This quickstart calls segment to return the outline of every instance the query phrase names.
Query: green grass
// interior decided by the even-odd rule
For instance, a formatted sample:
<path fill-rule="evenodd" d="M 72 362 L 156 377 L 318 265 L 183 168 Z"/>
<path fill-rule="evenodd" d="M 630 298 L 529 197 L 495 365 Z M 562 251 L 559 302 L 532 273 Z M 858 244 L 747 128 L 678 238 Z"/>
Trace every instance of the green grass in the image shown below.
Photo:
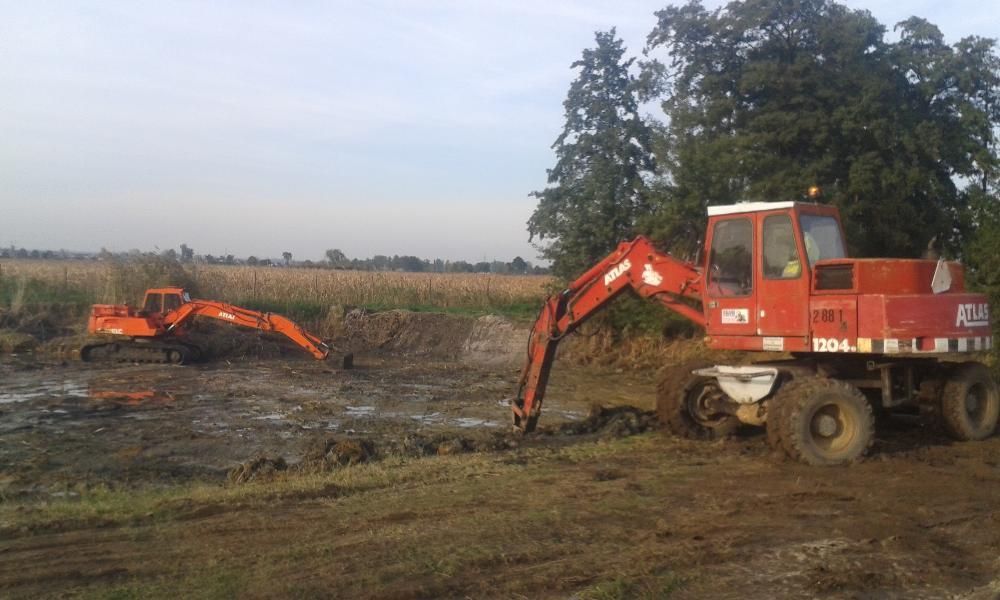
<path fill-rule="evenodd" d="M 80 489 L 77 497 L 35 501 L 0 497 L 0 527 L 7 529 L 45 530 L 50 528 L 69 529 L 97 524 L 114 525 L 168 520 L 187 514 L 193 507 L 265 507 L 271 502 L 285 498 L 303 498 L 328 496 L 345 497 L 356 493 L 421 482 L 425 478 L 460 478 L 480 468 L 490 457 L 483 455 L 460 461 L 443 458 L 437 461 L 418 461 L 394 456 L 380 462 L 358 465 L 325 473 L 294 473 L 280 474 L 271 479 L 239 485 L 216 485 L 197 483 L 161 488 L 120 489 L 103 486 Z M 452 463 L 461 463 L 462 467 L 452 470 Z"/>
<path fill-rule="evenodd" d="M 93 295 L 70 286 L 32 278 L 25 278 L 3 277 L 0 281 L 0 307 L 17 311 L 27 311 L 36 310 L 40 307 L 63 306 L 69 306 L 75 308 L 88 307 L 97 301 Z"/>
<path fill-rule="evenodd" d="M 644 573 L 640 570 L 635 573 L 623 574 L 595 585 L 580 592 L 577 597 L 581 600 L 655 600 L 668 598 L 684 586 L 684 580 L 675 574 L 668 571 L 661 574 L 650 574 Z"/>
<path fill-rule="evenodd" d="M 236 598 L 244 596 L 248 591 L 245 578 L 238 569 L 218 566 L 210 566 L 186 573 L 179 577 L 171 577 L 156 581 L 130 581 L 118 584 L 112 584 L 109 588 L 84 590 L 80 597 L 89 600 L 137 600 L 149 598 Z"/>

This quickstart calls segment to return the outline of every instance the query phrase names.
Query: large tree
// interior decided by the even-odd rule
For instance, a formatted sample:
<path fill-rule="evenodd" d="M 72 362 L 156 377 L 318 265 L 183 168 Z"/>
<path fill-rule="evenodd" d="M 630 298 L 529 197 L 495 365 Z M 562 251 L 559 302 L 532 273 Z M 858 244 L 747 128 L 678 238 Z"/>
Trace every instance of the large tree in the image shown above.
<path fill-rule="evenodd" d="M 548 243 L 541 248 L 542 255 L 552 261 L 553 273 L 563 277 L 571 277 L 581 272 L 612 250 L 618 242 L 634 235 L 637 218 L 649 212 L 644 176 L 652 172 L 651 131 L 639 115 L 635 79 L 630 70 L 635 59 L 626 59 L 623 43 L 612 30 L 596 34 L 596 47 L 584 50 L 582 58 L 571 65 L 580 72 L 572 84 L 565 101 L 565 126 L 553 145 L 557 160 L 555 166 L 548 171 L 548 188 L 532 193 L 539 203 L 528 223 L 530 237 Z"/>
<path fill-rule="evenodd" d="M 886 42 L 886 29 L 866 11 L 852 10 L 828 0 L 746 0 L 709 12 L 697 0 L 657 12 L 658 22 L 648 38 L 647 53 L 665 58 L 646 62 L 643 80 L 650 95 L 661 99 L 666 118 L 658 145 L 658 163 L 664 165 L 656 202 L 661 225 L 674 225 L 678 219 L 703 218 L 705 204 L 750 200 L 798 200 L 811 184 L 824 189 L 823 201 L 838 204 L 846 221 L 854 251 L 863 255 L 918 255 L 931 236 L 954 242 L 963 218 L 962 184 L 984 185 L 997 177 L 998 69 L 993 40 L 969 37 L 952 46 L 945 44 L 938 28 L 917 17 L 898 23 L 899 41 Z"/>

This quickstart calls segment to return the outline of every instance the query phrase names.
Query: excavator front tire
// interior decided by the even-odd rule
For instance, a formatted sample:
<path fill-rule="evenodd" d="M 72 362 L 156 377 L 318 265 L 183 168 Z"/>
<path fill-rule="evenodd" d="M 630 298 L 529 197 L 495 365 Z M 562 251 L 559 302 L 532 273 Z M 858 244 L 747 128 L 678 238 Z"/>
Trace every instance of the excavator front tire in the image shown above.
<path fill-rule="evenodd" d="M 793 458 L 810 465 L 819 466 L 848 464 L 857 460 L 866 454 L 874 442 L 874 420 L 872 408 L 866 397 L 855 387 L 845 382 L 814 376 L 802 376 L 783 384 L 772 400 L 776 408 L 775 413 L 768 416 L 769 441 L 779 440 L 787 454 Z"/>
<path fill-rule="evenodd" d="M 694 375 L 692 371 L 712 366 L 710 363 L 696 362 L 683 364 L 669 369 L 661 380 L 658 389 L 657 412 L 659 420 L 669 431 L 678 436 L 691 439 L 712 440 L 728 437 L 739 428 L 740 422 L 735 415 L 716 412 L 711 408 L 712 401 L 726 396 L 713 378 Z"/>

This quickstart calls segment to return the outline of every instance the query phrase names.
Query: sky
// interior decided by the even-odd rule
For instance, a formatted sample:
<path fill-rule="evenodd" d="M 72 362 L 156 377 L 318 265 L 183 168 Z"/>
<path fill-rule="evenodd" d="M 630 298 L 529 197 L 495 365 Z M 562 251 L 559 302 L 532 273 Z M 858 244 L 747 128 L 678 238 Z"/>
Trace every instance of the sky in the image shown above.
<path fill-rule="evenodd" d="M 575 74 L 569 65 L 594 43 L 594 32 L 615 26 L 631 52 L 638 54 L 665 0 L 468 0 L 277 2 L 222 0 L 215 2 L 36 1 L 0 0 L 0 245 L 44 249 L 96 250 L 167 249 L 185 243 L 200 254 L 275 257 L 288 250 L 297 259 L 321 259 L 327 248 L 339 248 L 350 257 L 403 254 L 452 260 L 537 260 L 537 251 L 528 243 L 526 224 L 536 202 L 528 193 L 546 186 L 546 170 L 555 163 L 551 145 L 563 126 L 563 100 Z M 849 0 L 847 6 L 867 9 L 887 27 L 915 13 L 940 26 L 948 43 L 970 34 L 1000 38 L 1000 13 L 986 0 L 928 1 Z"/>

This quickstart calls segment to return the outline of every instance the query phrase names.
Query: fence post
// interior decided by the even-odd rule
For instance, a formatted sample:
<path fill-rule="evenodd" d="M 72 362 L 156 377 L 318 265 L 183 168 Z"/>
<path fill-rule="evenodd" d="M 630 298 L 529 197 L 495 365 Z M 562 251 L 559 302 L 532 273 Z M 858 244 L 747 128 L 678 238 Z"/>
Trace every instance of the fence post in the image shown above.
<path fill-rule="evenodd" d="M 252 271 L 252 287 L 251 298 L 256 300 L 257 275 L 255 267 Z"/>

